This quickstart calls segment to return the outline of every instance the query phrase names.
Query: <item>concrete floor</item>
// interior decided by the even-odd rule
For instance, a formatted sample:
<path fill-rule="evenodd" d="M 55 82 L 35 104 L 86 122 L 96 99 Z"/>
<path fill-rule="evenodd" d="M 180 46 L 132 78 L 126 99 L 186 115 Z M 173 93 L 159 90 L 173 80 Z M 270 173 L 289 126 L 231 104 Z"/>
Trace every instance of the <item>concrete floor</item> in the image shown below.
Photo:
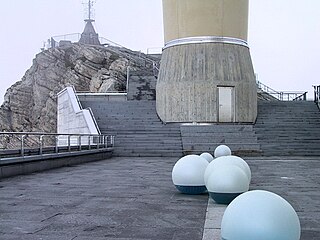
<path fill-rule="evenodd" d="M 252 180 L 250 186 L 250 190 L 265 190 L 273 192 L 279 195 L 288 201 L 296 211 L 299 217 L 301 226 L 301 240 L 316 240 L 320 239 L 320 158 L 292 157 L 293 158 L 283 157 L 269 157 L 267 158 L 245 158 L 251 169 L 252 175 Z M 226 206 L 217 204 L 210 199 L 208 202 L 207 217 L 204 230 L 203 240 L 220 240 L 220 234 L 221 220 Z"/>
<path fill-rule="evenodd" d="M 98 239 L 122 240 L 133 239 L 155 239 L 159 240 L 178 239 L 200 240 L 205 239 L 220 239 L 220 223 L 225 206 L 215 204 L 210 200 L 208 205 L 208 195 L 191 196 L 178 193 L 171 181 L 171 170 L 177 158 L 113 158 L 107 160 L 43 172 L 0 180 L 0 239 L 6 240 L 17 239 L 57 239 L 61 240 Z M 300 219 L 302 230 L 301 240 L 320 239 L 320 158 L 305 158 L 285 159 L 284 158 L 254 158 L 246 159 L 252 170 L 252 178 L 251 189 L 263 189 L 277 193 L 289 201 L 296 210 Z"/>

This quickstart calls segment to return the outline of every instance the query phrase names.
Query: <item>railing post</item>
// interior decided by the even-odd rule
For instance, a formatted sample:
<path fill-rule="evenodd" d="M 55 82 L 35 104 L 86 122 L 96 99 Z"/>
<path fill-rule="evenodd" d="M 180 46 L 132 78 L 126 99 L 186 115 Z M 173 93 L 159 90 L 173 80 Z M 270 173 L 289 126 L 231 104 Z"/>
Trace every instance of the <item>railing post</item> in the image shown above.
<path fill-rule="evenodd" d="M 71 135 L 68 135 L 68 152 L 72 151 L 71 150 Z"/>
<path fill-rule="evenodd" d="M 111 135 L 111 146 L 114 147 L 114 137 L 115 136 Z"/>
<path fill-rule="evenodd" d="M 59 151 L 58 145 L 59 141 L 59 136 L 55 136 L 55 153 L 58 153 Z"/>
<path fill-rule="evenodd" d="M 79 151 L 83 150 L 81 148 L 81 135 L 79 135 L 78 138 Z"/>
<path fill-rule="evenodd" d="M 126 87 L 126 92 L 129 93 L 129 86 L 130 72 L 130 66 L 127 67 L 127 72 Z"/>
<path fill-rule="evenodd" d="M 91 150 L 91 135 L 89 135 L 88 138 L 88 149 Z"/>
<path fill-rule="evenodd" d="M 97 148 L 98 149 L 99 149 L 100 141 L 100 135 L 98 135 Z"/>
<path fill-rule="evenodd" d="M 314 102 L 318 104 L 320 99 L 320 85 L 318 86 L 313 86 L 314 88 Z"/>
<path fill-rule="evenodd" d="M 40 141 L 39 145 L 40 144 L 39 150 L 39 154 L 42 155 L 43 153 L 43 139 L 44 135 L 41 135 L 39 138 L 39 143 Z"/>
<path fill-rule="evenodd" d="M 21 156 L 24 157 L 24 139 L 26 135 L 22 135 L 21 138 Z"/>

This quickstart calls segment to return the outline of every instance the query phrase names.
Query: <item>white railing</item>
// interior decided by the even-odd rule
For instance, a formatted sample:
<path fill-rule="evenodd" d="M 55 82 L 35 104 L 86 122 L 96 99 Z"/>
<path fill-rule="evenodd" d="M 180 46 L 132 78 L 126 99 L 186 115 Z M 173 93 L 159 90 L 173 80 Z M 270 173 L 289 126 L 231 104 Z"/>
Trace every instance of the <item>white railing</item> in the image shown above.
<path fill-rule="evenodd" d="M 92 134 L 62 134 L 54 133 L 32 132 L 0 132 L 0 159 L 11 157 L 22 157 L 32 155 L 42 155 L 48 153 L 54 153 L 79 151 L 88 150 L 107 148 L 114 148 L 114 135 Z"/>
<path fill-rule="evenodd" d="M 320 85 L 316 86 L 312 86 L 314 87 L 314 101 L 317 105 L 319 108 L 320 110 Z"/>
<path fill-rule="evenodd" d="M 280 101 L 304 101 L 308 100 L 306 98 L 307 92 L 286 91 L 277 91 L 260 82 L 261 81 L 257 81 L 257 86 L 261 91 L 265 92 L 276 99 Z"/>

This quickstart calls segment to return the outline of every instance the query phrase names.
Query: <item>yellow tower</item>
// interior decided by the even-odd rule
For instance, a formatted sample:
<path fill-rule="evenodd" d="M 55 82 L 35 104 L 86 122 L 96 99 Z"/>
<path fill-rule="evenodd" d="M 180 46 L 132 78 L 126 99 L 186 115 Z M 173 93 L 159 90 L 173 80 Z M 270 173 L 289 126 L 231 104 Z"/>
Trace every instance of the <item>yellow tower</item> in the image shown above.
<path fill-rule="evenodd" d="M 249 50 L 247 43 L 248 13 L 248 0 L 163 0 L 163 9 L 165 45 L 163 51 L 159 75 L 157 83 L 157 112 L 161 119 L 165 122 L 254 122 L 257 114 L 257 99 L 255 78 Z"/>

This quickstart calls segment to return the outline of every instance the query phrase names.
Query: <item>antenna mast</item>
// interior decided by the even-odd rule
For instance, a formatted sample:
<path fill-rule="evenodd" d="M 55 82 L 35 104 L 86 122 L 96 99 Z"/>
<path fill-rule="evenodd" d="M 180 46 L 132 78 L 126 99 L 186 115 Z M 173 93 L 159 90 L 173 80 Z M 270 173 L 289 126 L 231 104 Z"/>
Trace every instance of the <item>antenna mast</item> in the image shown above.
<path fill-rule="evenodd" d="M 88 19 L 91 20 L 91 9 L 93 2 L 92 4 L 91 0 L 89 0 L 88 3 Z"/>
<path fill-rule="evenodd" d="M 86 13 L 85 16 L 86 14 L 85 19 L 86 17 L 85 21 L 88 22 L 94 22 L 93 18 L 94 12 L 93 6 L 95 2 L 95 0 L 88 0 L 88 2 L 83 2 L 84 5 L 86 5 L 85 9 Z"/>

